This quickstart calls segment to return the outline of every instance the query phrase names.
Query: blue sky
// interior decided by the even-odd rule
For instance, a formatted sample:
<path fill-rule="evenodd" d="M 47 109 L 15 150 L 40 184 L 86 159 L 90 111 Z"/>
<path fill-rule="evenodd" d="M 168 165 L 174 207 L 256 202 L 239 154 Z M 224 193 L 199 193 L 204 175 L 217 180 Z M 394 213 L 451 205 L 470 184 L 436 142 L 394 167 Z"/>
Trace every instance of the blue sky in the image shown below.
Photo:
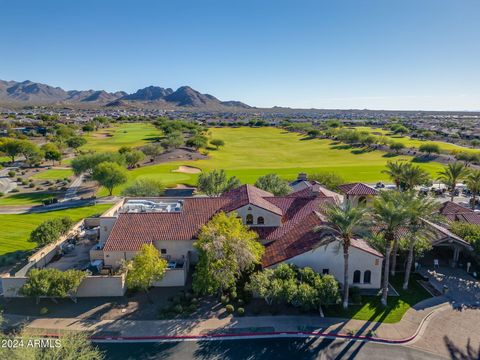
<path fill-rule="evenodd" d="M 200 91 L 210 93 L 224 100 L 235 99 L 257 106 L 289 106 L 294 107 L 395 109 L 480 110 L 480 1 L 476 0 L 223 0 L 158 1 L 62 0 L 0 0 L 1 25 L 0 38 L 0 79 L 38 81 L 69 89 L 98 89 L 131 91 L 150 85 L 176 88 L 187 84 Z"/>

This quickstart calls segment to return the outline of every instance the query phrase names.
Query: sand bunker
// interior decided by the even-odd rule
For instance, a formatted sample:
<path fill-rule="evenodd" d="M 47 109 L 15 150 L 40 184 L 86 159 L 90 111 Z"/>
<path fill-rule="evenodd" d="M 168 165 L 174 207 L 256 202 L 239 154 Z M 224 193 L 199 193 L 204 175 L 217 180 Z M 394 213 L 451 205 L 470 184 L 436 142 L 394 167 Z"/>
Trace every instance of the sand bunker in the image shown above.
<path fill-rule="evenodd" d="M 189 174 L 197 174 L 202 172 L 201 169 L 189 166 L 182 166 L 184 165 L 180 166 L 175 170 L 172 170 L 172 172 L 186 173 Z"/>
<path fill-rule="evenodd" d="M 113 134 L 109 133 L 95 133 L 91 135 L 94 138 L 106 138 L 113 137 Z"/>

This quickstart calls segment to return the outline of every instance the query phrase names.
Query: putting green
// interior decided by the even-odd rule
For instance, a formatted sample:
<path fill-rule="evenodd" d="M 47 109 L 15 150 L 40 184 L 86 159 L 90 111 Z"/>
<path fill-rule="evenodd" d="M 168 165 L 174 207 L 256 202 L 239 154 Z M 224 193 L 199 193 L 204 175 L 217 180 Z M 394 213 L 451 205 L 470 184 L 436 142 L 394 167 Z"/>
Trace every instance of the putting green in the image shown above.
<path fill-rule="evenodd" d="M 89 150 L 98 152 L 117 151 L 121 146 L 137 147 L 141 146 L 161 136 L 161 131 L 155 128 L 155 126 L 149 123 L 123 123 L 119 124 L 116 124 L 109 128 L 103 129 L 97 132 L 86 135 L 87 144 L 79 148 L 84 151 L 88 151 Z"/>
<path fill-rule="evenodd" d="M 144 167 L 129 171 L 129 184 L 135 179 L 145 177 L 158 179 L 168 185 L 180 183 L 195 185 L 198 174 L 172 173 L 180 165 L 187 165 L 197 167 L 205 171 L 210 171 L 214 169 L 225 169 L 229 175 L 235 175 L 244 183 L 254 183 L 259 176 L 269 173 L 276 173 L 286 179 L 293 179 L 301 172 L 313 173 L 323 171 L 331 171 L 337 173 L 347 181 L 359 181 L 371 183 L 381 180 L 388 180 L 387 176 L 382 173 L 388 160 L 398 160 L 402 159 L 410 161 L 413 157 L 405 156 L 390 157 L 386 153 L 378 151 L 362 152 L 355 148 L 350 148 L 333 143 L 329 140 L 313 139 L 305 139 L 302 135 L 281 130 L 277 128 L 255 128 L 244 127 L 240 128 L 210 128 L 211 138 L 221 139 L 225 141 L 225 146 L 217 150 L 209 150 L 209 159 L 203 160 L 175 162 Z M 439 163 L 429 162 L 418 164 L 432 174 L 436 174 L 441 167 Z M 125 186 L 116 188 L 114 193 L 118 195 Z M 102 189 L 99 195 L 106 195 L 106 190 Z"/>

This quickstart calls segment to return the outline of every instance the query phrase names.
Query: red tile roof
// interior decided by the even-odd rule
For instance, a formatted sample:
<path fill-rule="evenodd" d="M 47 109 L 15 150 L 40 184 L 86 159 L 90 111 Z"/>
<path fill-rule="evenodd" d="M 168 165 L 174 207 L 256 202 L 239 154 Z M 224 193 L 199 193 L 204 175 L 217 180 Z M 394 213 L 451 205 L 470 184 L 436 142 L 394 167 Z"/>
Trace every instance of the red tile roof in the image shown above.
<path fill-rule="evenodd" d="M 262 261 L 262 267 L 268 267 L 297 256 L 312 250 L 318 246 L 325 235 L 314 231 L 315 227 L 320 226 L 323 222 L 318 213 L 312 212 L 300 222 L 292 226 L 289 231 L 277 240 L 267 244 L 265 248 L 265 252 Z M 378 257 L 383 258 L 383 255 L 371 247 L 363 239 L 352 239 L 352 246 L 362 251 L 364 251 Z"/>
<path fill-rule="evenodd" d="M 480 225 L 480 214 L 476 213 L 469 208 L 467 208 L 450 201 L 446 201 L 439 210 L 440 214 L 444 216 L 451 221 L 463 221 L 471 224 L 475 224 Z"/>
<path fill-rule="evenodd" d="M 104 247 L 104 251 L 138 251 L 142 244 L 160 240 L 189 240 L 194 239 L 201 227 L 206 223 L 229 202 L 228 198 L 190 198 L 184 199 L 184 204 L 181 212 L 161 213 L 124 213 L 120 214 L 112 229 Z"/>
<path fill-rule="evenodd" d="M 206 223 L 217 213 L 221 211 L 232 211 L 250 203 L 282 216 L 282 225 L 277 227 L 250 227 L 256 231 L 261 239 L 268 241 L 263 259 L 264 266 L 268 266 L 310 250 L 317 245 L 322 235 L 313 231 L 314 227 L 322 224 L 321 214 L 317 213 L 327 204 L 334 202 L 333 198 L 319 195 L 305 197 L 295 194 L 283 197 L 275 197 L 269 193 L 248 185 L 231 191 L 223 196 L 215 198 L 186 198 L 181 212 L 163 213 L 121 213 L 116 221 L 104 247 L 104 251 L 138 251 L 142 244 L 164 240 L 194 240 L 202 226 Z M 357 247 L 365 251 L 375 254 L 375 250 L 359 240 Z"/>
<path fill-rule="evenodd" d="M 224 210 L 228 212 L 235 210 L 246 205 L 251 204 L 271 212 L 278 215 L 283 215 L 282 210 L 264 198 L 273 197 L 273 194 L 257 188 L 253 186 L 246 184 L 248 185 L 243 185 L 238 188 L 234 189 L 227 193 L 221 197 L 226 197 L 231 199 L 230 204 L 226 206 Z"/>
<path fill-rule="evenodd" d="M 338 188 L 339 191 L 347 195 L 377 195 L 378 191 L 375 189 L 365 184 L 361 183 L 350 183 L 352 184 L 347 184 L 339 185 Z"/>

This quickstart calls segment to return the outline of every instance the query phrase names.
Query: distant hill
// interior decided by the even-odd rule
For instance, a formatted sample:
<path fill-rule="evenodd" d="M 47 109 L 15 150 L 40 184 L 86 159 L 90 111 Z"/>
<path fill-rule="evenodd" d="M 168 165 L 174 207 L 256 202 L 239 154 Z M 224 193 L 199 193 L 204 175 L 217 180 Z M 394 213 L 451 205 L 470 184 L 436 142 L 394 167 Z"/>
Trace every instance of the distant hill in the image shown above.
<path fill-rule="evenodd" d="M 0 80 L 0 103 L 13 103 L 25 105 L 80 104 L 97 104 L 101 106 L 117 107 L 147 104 L 153 106 L 169 108 L 180 107 L 209 109 L 250 108 L 250 106 L 239 101 L 222 101 L 209 94 L 203 94 L 188 86 L 182 86 L 175 91 L 170 88 L 165 88 L 157 86 L 149 86 L 130 94 L 122 91 L 112 93 L 102 90 L 74 90 L 66 91 L 59 87 L 53 87 L 47 84 L 37 83 L 28 80 L 21 82 Z"/>

